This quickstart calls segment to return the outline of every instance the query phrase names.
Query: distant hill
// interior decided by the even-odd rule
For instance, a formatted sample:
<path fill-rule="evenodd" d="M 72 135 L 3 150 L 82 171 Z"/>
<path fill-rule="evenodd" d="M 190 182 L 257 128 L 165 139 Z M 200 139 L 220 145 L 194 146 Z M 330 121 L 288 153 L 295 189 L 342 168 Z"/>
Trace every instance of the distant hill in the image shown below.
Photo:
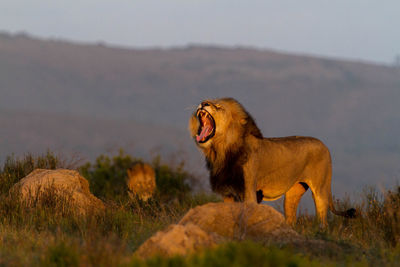
<path fill-rule="evenodd" d="M 204 164 L 187 133 L 187 121 L 192 110 L 202 99 L 229 96 L 237 98 L 252 114 L 265 136 L 308 135 L 318 137 L 328 145 L 333 155 L 334 171 L 333 189 L 351 192 L 366 184 L 392 185 L 400 180 L 400 68 L 380 65 L 295 55 L 290 55 L 256 49 L 195 46 L 172 49 L 154 49 L 142 50 L 112 47 L 102 44 L 77 44 L 56 40 L 40 40 L 24 35 L 11 35 L 4 33 L 0 35 L 0 160 L 10 153 L 39 152 L 49 148 L 81 154 L 90 159 L 101 153 L 126 146 L 139 156 L 146 155 L 158 148 L 166 153 L 185 150 L 191 166 L 204 173 Z"/>

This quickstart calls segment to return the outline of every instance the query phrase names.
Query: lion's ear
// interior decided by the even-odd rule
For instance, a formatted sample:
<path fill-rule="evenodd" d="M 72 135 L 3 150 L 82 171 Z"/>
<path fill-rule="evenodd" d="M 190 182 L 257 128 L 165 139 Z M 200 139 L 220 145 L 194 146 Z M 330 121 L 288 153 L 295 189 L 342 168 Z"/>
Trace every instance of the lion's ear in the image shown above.
<path fill-rule="evenodd" d="M 240 119 L 240 124 L 245 125 L 247 122 L 247 120 L 243 118 L 244 119 Z"/>

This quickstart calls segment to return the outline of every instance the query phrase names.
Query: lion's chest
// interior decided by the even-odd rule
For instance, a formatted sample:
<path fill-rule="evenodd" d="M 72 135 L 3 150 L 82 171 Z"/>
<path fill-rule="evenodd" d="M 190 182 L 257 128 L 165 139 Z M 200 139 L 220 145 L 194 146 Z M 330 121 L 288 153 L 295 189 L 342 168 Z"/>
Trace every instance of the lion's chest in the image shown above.
<path fill-rule="evenodd" d="M 238 201 L 244 201 L 244 193 L 245 187 L 244 178 L 244 174 L 242 166 L 238 164 L 226 164 L 223 168 L 216 171 L 210 170 L 210 183 L 213 191 L 220 194 L 225 197 L 232 197 Z"/>

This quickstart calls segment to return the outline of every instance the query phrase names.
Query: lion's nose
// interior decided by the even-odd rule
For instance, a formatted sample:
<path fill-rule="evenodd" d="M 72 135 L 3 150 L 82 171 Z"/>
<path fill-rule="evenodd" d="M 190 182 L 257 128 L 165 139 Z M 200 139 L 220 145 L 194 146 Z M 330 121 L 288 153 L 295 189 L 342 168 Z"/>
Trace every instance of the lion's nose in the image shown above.
<path fill-rule="evenodd" d="M 201 107 L 203 108 L 207 106 L 211 106 L 210 105 L 209 103 L 204 101 L 204 102 L 201 103 Z"/>

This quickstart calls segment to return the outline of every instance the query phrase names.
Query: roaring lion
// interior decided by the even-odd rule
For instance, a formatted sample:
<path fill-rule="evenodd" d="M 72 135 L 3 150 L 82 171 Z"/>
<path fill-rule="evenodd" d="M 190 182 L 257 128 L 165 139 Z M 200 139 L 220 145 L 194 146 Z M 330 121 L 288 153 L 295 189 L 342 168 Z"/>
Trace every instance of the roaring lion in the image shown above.
<path fill-rule="evenodd" d="M 331 193 L 331 159 L 329 149 L 317 138 L 296 136 L 277 138 L 264 138 L 251 115 L 246 111 L 240 103 L 231 98 L 223 98 L 203 101 L 194 112 L 189 121 L 189 130 L 197 145 L 204 153 L 207 167 L 210 173 L 210 181 L 212 190 L 222 195 L 225 201 L 235 201 L 258 202 L 275 200 L 285 195 L 284 207 L 287 224 L 294 224 L 296 220 L 296 212 L 300 199 L 309 187 L 312 191 L 318 217 L 323 225 L 327 225 L 326 216 L 329 208 L 334 214 L 353 218 L 355 214 L 354 208 L 343 212 L 335 210 Z"/>

